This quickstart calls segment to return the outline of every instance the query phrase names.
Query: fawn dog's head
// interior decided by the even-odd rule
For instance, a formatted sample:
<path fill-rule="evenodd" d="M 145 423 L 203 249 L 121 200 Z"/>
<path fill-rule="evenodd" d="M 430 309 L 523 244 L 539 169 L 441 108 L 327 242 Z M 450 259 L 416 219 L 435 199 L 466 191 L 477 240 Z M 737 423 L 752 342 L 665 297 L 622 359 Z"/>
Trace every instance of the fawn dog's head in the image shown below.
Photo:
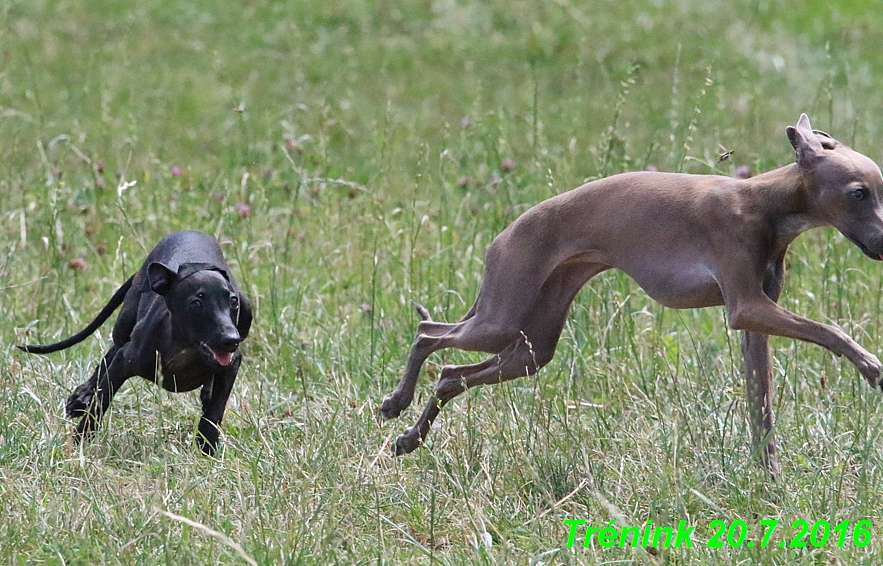
<path fill-rule="evenodd" d="M 801 114 L 796 126 L 787 126 L 786 131 L 789 139 L 797 154 L 797 162 L 803 177 L 811 213 L 826 223 L 833 226 L 871 258 L 877 260 L 883 260 L 883 181 L 879 167 L 869 158 L 855 151 L 823 132 L 812 129 L 807 114 Z"/>

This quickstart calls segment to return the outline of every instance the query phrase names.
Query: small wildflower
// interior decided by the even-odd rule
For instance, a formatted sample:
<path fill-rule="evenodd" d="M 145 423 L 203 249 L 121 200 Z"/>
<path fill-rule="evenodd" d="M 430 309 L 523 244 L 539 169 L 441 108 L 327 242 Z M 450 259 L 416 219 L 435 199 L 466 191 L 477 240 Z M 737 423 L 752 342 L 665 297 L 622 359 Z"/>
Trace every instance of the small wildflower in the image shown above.
<path fill-rule="evenodd" d="M 82 258 L 73 258 L 68 263 L 68 267 L 74 271 L 81 272 L 85 270 L 88 266 L 86 261 Z"/>
<path fill-rule="evenodd" d="M 650 164 L 646 166 L 645 170 L 649 172 L 656 172 L 658 171 L 658 167 L 657 166 L 653 164 Z"/>
<path fill-rule="evenodd" d="M 240 218 L 249 218 L 251 215 L 251 209 L 250 205 L 244 202 L 239 202 L 235 204 L 234 209 L 237 214 Z"/>
<path fill-rule="evenodd" d="M 462 177 L 458 180 L 458 186 L 462 188 L 467 188 L 472 184 L 473 180 L 471 176 L 467 175 Z"/>
<path fill-rule="evenodd" d="M 462 128 L 466 128 L 472 125 L 471 119 L 467 116 L 463 116 L 460 120 L 460 124 Z"/>
<path fill-rule="evenodd" d="M 751 177 L 751 171 L 749 165 L 740 165 L 735 169 L 734 174 L 735 179 L 747 179 Z"/>
<path fill-rule="evenodd" d="M 501 163 L 500 168 L 505 172 L 510 172 L 515 169 L 516 165 L 515 161 L 509 158 L 505 158 Z"/>
<path fill-rule="evenodd" d="M 172 166 L 170 170 L 171 175 L 174 176 L 179 176 L 183 173 L 182 172 L 181 168 L 178 166 Z"/>

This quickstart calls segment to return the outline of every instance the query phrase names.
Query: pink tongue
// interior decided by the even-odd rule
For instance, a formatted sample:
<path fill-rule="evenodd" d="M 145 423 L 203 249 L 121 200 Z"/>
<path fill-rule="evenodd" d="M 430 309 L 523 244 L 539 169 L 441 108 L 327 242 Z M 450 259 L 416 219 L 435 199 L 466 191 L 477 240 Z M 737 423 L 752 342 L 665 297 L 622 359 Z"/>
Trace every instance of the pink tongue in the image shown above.
<path fill-rule="evenodd" d="M 234 354 L 233 352 L 220 352 L 213 350 L 211 352 L 216 362 L 223 366 L 227 366 L 231 364 Z"/>

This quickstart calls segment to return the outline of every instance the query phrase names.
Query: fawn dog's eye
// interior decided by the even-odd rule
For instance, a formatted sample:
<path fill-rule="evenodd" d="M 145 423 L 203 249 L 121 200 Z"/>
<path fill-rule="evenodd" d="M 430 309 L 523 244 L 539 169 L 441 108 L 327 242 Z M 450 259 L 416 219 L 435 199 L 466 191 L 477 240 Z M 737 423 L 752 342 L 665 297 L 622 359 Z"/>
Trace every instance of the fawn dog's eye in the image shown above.
<path fill-rule="evenodd" d="M 852 190 L 848 195 L 856 200 L 863 200 L 867 197 L 868 193 L 867 189 L 863 187 Z"/>

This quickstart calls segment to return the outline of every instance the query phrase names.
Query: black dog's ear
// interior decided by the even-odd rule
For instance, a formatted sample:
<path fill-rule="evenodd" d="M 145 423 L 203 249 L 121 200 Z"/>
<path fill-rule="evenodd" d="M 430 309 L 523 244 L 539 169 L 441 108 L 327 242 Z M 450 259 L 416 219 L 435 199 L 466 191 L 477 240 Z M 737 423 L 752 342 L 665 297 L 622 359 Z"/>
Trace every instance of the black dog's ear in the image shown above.
<path fill-rule="evenodd" d="M 237 321 L 236 319 L 235 324 L 242 340 L 243 340 L 248 336 L 253 318 L 252 308 L 250 302 L 244 294 L 239 293 L 240 303 L 240 307 Z"/>
<path fill-rule="evenodd" d="M 170 289 L 172 285 L 177 279 L 177 273 L 173 271 L 165 265 L 157 262 L 152 262 L 148 267 L 147 274 L 150 287 L 153 291 L 160 295 L 165 295 Z"/>
<path fill-rule="evenodd" d="M 801 169 L 813 169 L 818 162 L 823 156 L 824 147 L 812 129 L 808 118 L 806 114 L 801 114 L 796 126 L 787 126 L 786 132 L 790 142 L 797 155 L 797 162 Z"/>

